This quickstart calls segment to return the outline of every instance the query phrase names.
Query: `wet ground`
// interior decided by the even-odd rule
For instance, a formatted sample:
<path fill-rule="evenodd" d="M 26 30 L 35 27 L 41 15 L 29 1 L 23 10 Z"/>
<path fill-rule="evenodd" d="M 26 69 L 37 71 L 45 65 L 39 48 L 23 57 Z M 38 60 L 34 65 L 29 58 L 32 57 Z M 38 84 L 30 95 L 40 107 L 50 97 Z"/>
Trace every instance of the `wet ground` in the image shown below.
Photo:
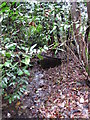
<path fill-rule="evenodd" d="M 89 110 L 88 112 L 89 106 L 88 101 L 89 87 L 86 85 L 85 80 L 87 79 L 85 75 L 85 71 L 81 69 L 79 63 L 75 63 L 74 61 L 70 61 L 70 62 L 62 64 L 53 68 L 45 69 L 40 68 L 39 66 L 35 66 L 30 70 L 30 74 L 29 83 L 27 87 L 27 91 L 24 94 L 20 101 L 18 101 L 13 105 L 9 106 L 8 109 L 4 109 L 3 112 L 3 117 L 7 117 L 30 118 L 38 118 L 36 117 L 43 118 L 89 118 Z"/>

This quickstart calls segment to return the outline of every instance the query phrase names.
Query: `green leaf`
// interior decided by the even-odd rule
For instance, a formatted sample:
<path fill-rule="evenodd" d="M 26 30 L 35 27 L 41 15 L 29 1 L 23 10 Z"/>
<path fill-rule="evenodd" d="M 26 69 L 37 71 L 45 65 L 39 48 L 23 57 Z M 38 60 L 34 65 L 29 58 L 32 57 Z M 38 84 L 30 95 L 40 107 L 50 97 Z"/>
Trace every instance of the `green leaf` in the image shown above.
<path fill-rule="evenodd" d="M 23 78 L 22 83 L 25 83 L 27 86 L 28 84 L 27 80 L 24 80 Z"/>
<path fill-rule="evenodd" d="M 30 76 L 30 72 L 28 70 L 24 69 L 23 68 L 24 73 L 29 76 Z"/>
<path fill-rule="evenodd" d="M 85 48 L 85 53 L 88 60 L 88 52 L 87 48 Z"/>
<path fill-rule="evenodd" d="M 5 7 L 1 9 L 1 13 L 2 12 L 10 11 L 9 7 Z"/>
<path fill-rule="evenodd" d="M 9 96 L 5 96 L 4 99 L 9 99 Z"/>
<path fill-rule="evenodd" d="M 9 71 L 8 73 L 7 71 L 6 75 L 10 77 L 11 76 Z"/>
<path fill-rule="evenodd" d="M 5 64 L 0 64 L 0 70 L 4 65 Z"/>
<path fill-rule="evenodd" d="M 25 59 L 25 64 L 28 65 L 29 65 L 30 61 L 30 59 L 31 58 L 27 57 Z"/>
<path fill-rule="evenodd" d="M 20 99 L 20 95 L 16 94 L 16 98 L 19 99 Z"/>
<path fill-rule="evenodd" d="M 6 77 L 3 79 L 6 84 L 8 83 L 8 79 Z"/>
<path fill-rule="evenodd" d="M 36 31 L 36 27 L 32 26 L 30 27 L 31 29 L 31 34 L 33 35 Z"/>
<path fill-rule="evenodd" d="M 42 26 L 43 25 L 39 24 L 36 29 L 38 33 L 39 32 L 42 30 Z"/>
<path fill-rule="evenodd" d="M 44 50 L 48 50 L 48 48 L 45 44 L 44 46 Z"/>
<path fill-rule="evenodd" d="M 3 2 L 0 6 L 1 9 L 3 7 L 6 6 L 6 2 Z"/>
<path fill-rule="evenodd" d="M 26 90 L 24 88 L 20 88 L 20 92 L 22 93 Z"/>
<path fill-rule="evenodd" d="M 89 42 L 90 40 L 90 33 L 89 31 L 88 40 Z"/>
<path fill-rule="evenodd" d="M 32 51 L 37 45 L 38 44 L 33 44 L 35 45 L 31 46 L 30 51 Z"/>
<path fill-rule="evenodd" d="M 23 46 L 21 46 L 21 49 L 26 51 L 27 53 L 28 50 L 29 49 Z"/>
<path fill-rule="evenodd" d="M 55 54 L 56 55 L 58 51 L 56 49 Z"/>
<path fill-rule="evenodd" d="M 23 85 L 22 89 L 23 88 L 25 91 L 26 89 L 26 85 Z"/>
<path fill-rule="evenodd" d="M 1 15 L 0 20 L 0 24 L 3 20 L 3 15 Z"/>
<path fill-rule="evenodd" d="M 2 82 L 2 86 L 3 90 L 5 88 L 7 88 L 7 84 L 3 81 Z"/>
<path fill-rule="evenodd" d="M 10 67 L 11 65 L 11 63 L 9 62 L 5 62 L 4 65 L 6 67 Z"/>
<path fill-rule="evenodd" d="M 15 64 L 11 66 L 11 67 L 15 69 L 15 65 L 17 67 L 16 65 L 19 63 L 17 61 Z"/>
<path fill-rule="evenodd" d="M 53 45 L 54 50 L 59 44 L 60 43 L 55 42 L 54 47 Z"/>
<path fill-rule="evenodd" d="M 15 1 L 11 3 L 13 4 L 11 5 L 13 5 L 17 2 L 15 2 L 17 0 L 13 0 Z"/>
<path fill-rule="evenodd" d="M 10 42 L 10 38 L 5 38 L 6 43 L 7 42 Z"/>
<path fill-rule="evenodd" d="M 54 26 L 52 30 L 51 29 L 50 34 L 55 30 L 57 26 Z"/>
<path fill-rule="evenodd" d="M 11 34 L 14 35 L 18 34 L 17 33 L 17 31 L 15 31 Z"/>
<path fill-rule="evenodd" d="M 14 85 L 13 86 L 17 83 L 14 82 L 12 82 L 8 85 L 10 86 Z"/>
<path fill-rule="evenodd" d="M 20 69 L 19 68 L 18 74 L 19 76 L 23 75 L 23 71 Z"/>
<path fill-rule="evenodd" d="M 16 20 L 17 16 L 13 16 L 11 17 L 13 21 Z"/>
<path fill-rule="evenodd" d="M 12 102 L 11 98 L 9 98 L 9 104 L 13 103 Z"/>
<path fill-rule="evenodd" d="M 37 56 L 40 60 L 43 60 L 43 55 L 42 57 L 39 53 Z"/>
<path fill-rule="evenodd" d="M 14 50 L 17 44 L 15 43 L 11 43 L 13 44 L 6 44 L 5 48 L 7 49 Z"/>
<path fill-rule="evenodd" d="M 19 91 L 18 92 L 18 93 L 21 97 L 23 94 Z"/>
<path fill-rule="evenodd" d="M 14 95 L 11 96 L 12 101 L 16 100 L 14 99 Z"/>
<path fill-rule="evenodd" d="M 11 53 L 9 52 L 7 52 L 5 53 L 6 57 L 10 58 L 11 57 Z"/>
<path fill-rule="evenodd" d="M 25 59 L 20 62 L 24 63 L 25 65 L 29 65 L 30 61 L 30 57 L 26 57 Z"/>

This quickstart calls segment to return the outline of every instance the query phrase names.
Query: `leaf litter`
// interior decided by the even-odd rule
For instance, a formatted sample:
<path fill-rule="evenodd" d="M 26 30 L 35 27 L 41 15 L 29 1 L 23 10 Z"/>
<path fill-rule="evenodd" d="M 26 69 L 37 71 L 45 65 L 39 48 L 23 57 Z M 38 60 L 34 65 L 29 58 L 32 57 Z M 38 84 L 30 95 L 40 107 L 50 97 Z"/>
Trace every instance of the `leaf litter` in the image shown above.
<path fill-rule="evenodd" d="M 89 110 L 88 102 L 89 88 L 86 84 L 85 82 L 87 78 L 86 77 L 84 74 L 84 70 L 83 72 L 79 67 L 79 63 L 75 64 L 74 61 L 70 60 L 68 64 L 66 63 L 62 64 L 61 66 L 57 66 L 53 68 L 50 68 L 46 70 L 43 69 L 39 66 L 38 65 L 33 67 L 30 72 L 31 74 L 29 79 L 29 83 L 27 87 L 27 90 L 21 99 L 21 102 L 17 101 L 17 103 L 12 106 L 13 107 L 8 106 L 8 108 L 3 111 L 3 117 L 13 117 L 13 118 L 18 116 L 20 118 L 38 118 L 36 117 L 43 118 L 89 118 Z M 15 105 L 17 106 L 16 109 L 12 109 L 15 108 Z"/>

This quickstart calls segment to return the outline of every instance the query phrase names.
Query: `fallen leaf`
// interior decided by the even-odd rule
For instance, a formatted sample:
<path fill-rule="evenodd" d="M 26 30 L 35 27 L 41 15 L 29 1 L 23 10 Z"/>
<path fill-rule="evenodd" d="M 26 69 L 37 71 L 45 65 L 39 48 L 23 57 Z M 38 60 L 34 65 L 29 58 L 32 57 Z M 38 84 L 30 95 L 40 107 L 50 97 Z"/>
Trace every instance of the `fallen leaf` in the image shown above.
<path fill-rule="evenodd" d="M 17 107 L 21 104 L 19 100 L 16 104 Z"/>

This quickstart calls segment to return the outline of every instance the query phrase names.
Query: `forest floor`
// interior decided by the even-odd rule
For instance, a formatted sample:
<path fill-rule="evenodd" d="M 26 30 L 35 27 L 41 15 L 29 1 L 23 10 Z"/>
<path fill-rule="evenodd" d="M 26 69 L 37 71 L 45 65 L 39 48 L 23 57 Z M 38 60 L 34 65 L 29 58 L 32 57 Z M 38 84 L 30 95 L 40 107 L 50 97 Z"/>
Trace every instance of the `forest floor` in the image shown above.
<path fill-rule="evenodd" d="M 76 61 L 76 63 L 72 58 L 67 64 L 67 62 L 53 68 L 45 69 L 43 69 L 38 65 L 33 66 L 33 67 L 30 71 L 29 83 L 27 87 L 27 91 L 24 94 L 20 101 L 18 101 L 14 104 L 6 106 L 5 102 L 4 104 L 3 102 L 3 118 L 10 118 L 8 117 L 17 118 L 15 117 L 22 118 L 89 118 L 89 102 L 88 98 L 89 92 L 89 88 L 86 84 L 85 80 L 87 79 L 84 73 L 86 72 L 80 68 L 80 64 Z"/>

